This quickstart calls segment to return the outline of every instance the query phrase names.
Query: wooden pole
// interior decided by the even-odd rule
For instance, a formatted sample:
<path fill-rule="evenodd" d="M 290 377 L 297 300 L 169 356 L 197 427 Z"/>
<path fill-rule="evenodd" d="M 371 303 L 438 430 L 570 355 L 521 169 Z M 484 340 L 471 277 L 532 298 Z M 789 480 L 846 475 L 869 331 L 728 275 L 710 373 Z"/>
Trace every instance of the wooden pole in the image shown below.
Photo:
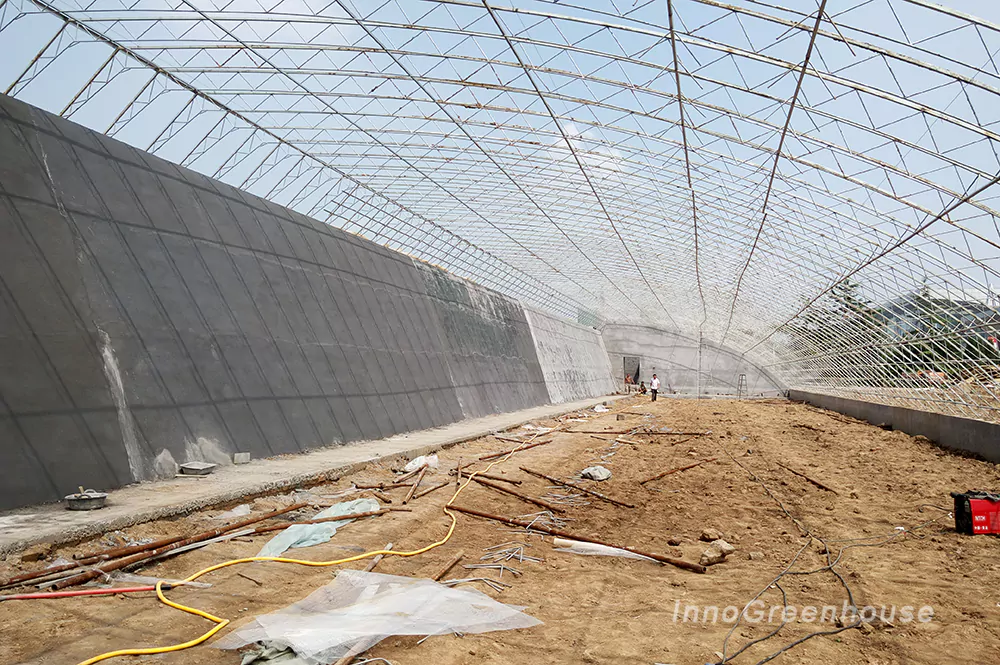
<path fill-rule="evenodd" d="M 655 475 L 640 481 L 640 485 L 657 480 L 671 474 L 684 471 L 716 460 L 718 458 L 712 457 L 714 458 L 705 459 L 695 463 L 685 466 L 668 470 Z"/>
<path fill-rule="evenodd" d="M 582 487 L 574 483 L 568 481 L 564 481 L 537 471 L 521 466 L 520 469 L 525 472 L 542 478 L 554 483 L 560 485 L 574 489 L 616 505 L 629 508 L 635 508 L 635 505 L 617 500 L 601 493 Z"/>
<path fill-rule="evenodd" d="M 415 492 L 424 477 L 425 474 L 428 467 L 424 465 L 417 476 L 415 481 L 410 488 L 406 496 L 402 502 L 405 505 L 412 499 Z"/>
<path fill-rule="evenodd" d="M 553 440 L 551 439 L 548 439 L 536 442 L 506 450 L 481 456 L 478 461 L 484 461 L 503 456 L 514 452 L 518 452 L 549 443 Z"/>
<path fill-rule="evenodd" d="M 531 522 L 494 515 L 480 511 L 455 505 L 450 505 L 449 509 L 519 527 L 528 528 L 551 535 L 574 540 L 593 543 L 625 550 L 643 556 L 684 569 L 699 573 L 705 573 L 707 569 L 702 565 L 654 553 L 645 552 L 634 548 L 611 543 L 586 536 L 575 534 L 541 525 Z"/>
<path fill-rule="evenodd" d="M 443 566 L 432 578 L 434 581 L 438 581 L 446 575 L 453 567 L 459 563 L 464 556 L 464 550 L 460 550 L 456 555 Z"/>
<path fill-rule="evenodd" d="M 53 586 L 56 590 L 83 583 L 124 567 L 148 559 L 184 546 L 213 538 L 300 508 L 306 507 L 309 503 L 299 503 L 288 507 L 229 525 L 225 527 L 201 533 L 162 547 L 150 549 L 104 564 L 98 567 L 60 581 Z"/>
<path fill-rule="evenodd" d="M 564 513 L 564 509 L 549 503 L 543 500 L 527 496 L 514 490 L 497 484 L 489 480 L 483 479 L 476 475 L 472 475 L 471 479 L 479 483 L 496 490 L 516 497 L 522 500 L 544 508 L 553 512 Z"/>
<path fill-rule="evenodd" d="M 426 488 L 415 494 L 413 498 L 416 499 L 428 494 L 448 485 L 449 485 L 449 481 L 444 481 L 430 487 Z"/>
<path fill-rule="evenodd" d="M 372 572 L 385 555 L 383 554 L 378 554 L 371 560 L 365 568 L 363 572 Z M 383 550 L 391 550 L 394 544 L 391 541 L 384 546 Z"/>

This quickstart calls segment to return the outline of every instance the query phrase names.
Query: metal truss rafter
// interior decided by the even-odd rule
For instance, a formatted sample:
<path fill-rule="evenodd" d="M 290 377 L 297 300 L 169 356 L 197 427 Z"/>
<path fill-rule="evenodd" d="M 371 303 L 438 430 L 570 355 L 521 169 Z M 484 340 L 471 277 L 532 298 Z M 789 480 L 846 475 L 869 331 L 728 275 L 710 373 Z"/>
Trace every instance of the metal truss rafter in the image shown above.
<path fill-rule="evenodd" d="M 1000 351 L 987 338 L 1000 336 L 1000 206 L 1000 8 L 984 2 L 974 15 L 931 0 L 881 0 L 784 6 L 777 0 L 665 0 L 635 4 L 610 0 L 294 0 L 181 0 L 171 3 L 112 0 L 0 0 L 0 90 L 287 207 L 452 270 L 535 306 L 594 325 L 606 320 L 660 326 L 725 345 L 792 385 L 1000 421 Z"/>

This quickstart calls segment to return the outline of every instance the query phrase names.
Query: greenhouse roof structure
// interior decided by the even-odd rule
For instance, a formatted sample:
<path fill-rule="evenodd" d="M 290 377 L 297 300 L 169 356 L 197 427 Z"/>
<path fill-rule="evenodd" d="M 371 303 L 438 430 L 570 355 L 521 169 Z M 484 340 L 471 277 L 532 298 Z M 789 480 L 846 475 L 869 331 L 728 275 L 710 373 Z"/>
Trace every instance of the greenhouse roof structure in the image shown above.
<path fill-rule="evenodd" d="M 656 326 L 724 346 L 750 359 L 787 385 L 998 421 L 999 330 L 1000 232 L 997 214 L 1000 171 L 1000 4 L 967 1 L 873 0 L 0 0 L 0 90 L 178 164 L 441 267 L 547 311 L 598 327 L 606 321 Z"/>

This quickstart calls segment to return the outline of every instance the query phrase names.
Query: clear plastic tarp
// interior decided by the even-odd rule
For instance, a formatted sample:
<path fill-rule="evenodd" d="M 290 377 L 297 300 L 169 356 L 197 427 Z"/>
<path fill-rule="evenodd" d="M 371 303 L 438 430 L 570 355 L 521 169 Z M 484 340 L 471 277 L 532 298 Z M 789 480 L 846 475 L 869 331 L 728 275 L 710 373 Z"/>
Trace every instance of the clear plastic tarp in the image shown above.
<path fill-rule="evenodd" d="M 326 665 L 350 653 L 360 653 L 391 635 L 441 635 L 451 633 L 478 633 L 526 628 L 541 625 L 540 621 L 522 612 L 522 608 L 505 605 L 476 590 L 450 588 L 428 579 L 412 578 L 350 570 L 339 571 L 334 581 L 287 608 L 257 618 L 216 643 L 216 648 L 232 650 L 256 643 L 279 649 L 290 648 L 309 665 Z"/>

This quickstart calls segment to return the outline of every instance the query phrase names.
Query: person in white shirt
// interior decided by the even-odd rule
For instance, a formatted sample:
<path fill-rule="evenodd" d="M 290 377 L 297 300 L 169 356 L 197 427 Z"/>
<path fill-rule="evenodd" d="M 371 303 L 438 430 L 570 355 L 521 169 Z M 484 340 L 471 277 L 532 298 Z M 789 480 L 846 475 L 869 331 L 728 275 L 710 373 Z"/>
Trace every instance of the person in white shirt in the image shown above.
<path fill-rule="evenodd" d="M 651 401 L 656 401 L 658 391 L 660 386 L 660 382 L 656 374 L 654 374 L 650 383 Z"/>

